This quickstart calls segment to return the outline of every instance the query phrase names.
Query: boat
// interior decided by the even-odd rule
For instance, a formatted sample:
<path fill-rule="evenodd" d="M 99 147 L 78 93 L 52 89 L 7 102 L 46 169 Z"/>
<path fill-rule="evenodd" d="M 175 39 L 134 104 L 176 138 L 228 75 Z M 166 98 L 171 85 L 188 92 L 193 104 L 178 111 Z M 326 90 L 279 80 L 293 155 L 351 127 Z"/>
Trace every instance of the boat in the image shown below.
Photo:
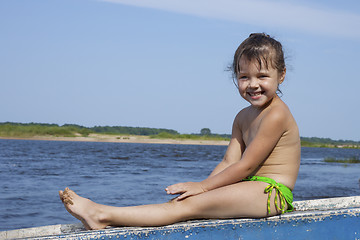
<path fill-rule="evenodd" d="M 122 227 L 108 228 L 101 230 L 92 230 L 88 231 L 84 229 L 81 223 L 77 224 L 64 224 L 20 229 L 0 232 L 0 239 L 113 239 L 173 239 L 171 240 L 181 239 L 281 239 L 360 239 L 360 196 L 353 196 L 351 197 L 344 197 L 297 201 L 294 202 L 295 211 L 277 216 L 258 219 L 233 219 L 211 220 L 202 220 L 182 222 L 161 227 Z"/>

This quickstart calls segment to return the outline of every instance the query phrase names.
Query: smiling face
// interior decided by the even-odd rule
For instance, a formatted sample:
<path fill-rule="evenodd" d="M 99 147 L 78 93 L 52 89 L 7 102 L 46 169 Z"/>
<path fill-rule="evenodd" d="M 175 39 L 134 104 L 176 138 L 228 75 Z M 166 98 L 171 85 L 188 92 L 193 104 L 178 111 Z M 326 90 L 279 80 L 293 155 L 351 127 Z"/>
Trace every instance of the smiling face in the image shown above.
<path fill-rule="evenodd" d="M 237 79 L 238 87 L 240 95 L 254 107 L 259 108 L 263 108 L 267 106 L 273 99 L 277 97 L 277 93 L 278 85 L 284 81 L 286 69 L 281 73 L 278 72 L 278 70 L 272 67 L 271 64 L 267 64 L 261 63 L 261 67 L 257 60 L 249 60 L 245 57 L 241 57 L 239 63 L 239 71 L 237 74 Z"/>

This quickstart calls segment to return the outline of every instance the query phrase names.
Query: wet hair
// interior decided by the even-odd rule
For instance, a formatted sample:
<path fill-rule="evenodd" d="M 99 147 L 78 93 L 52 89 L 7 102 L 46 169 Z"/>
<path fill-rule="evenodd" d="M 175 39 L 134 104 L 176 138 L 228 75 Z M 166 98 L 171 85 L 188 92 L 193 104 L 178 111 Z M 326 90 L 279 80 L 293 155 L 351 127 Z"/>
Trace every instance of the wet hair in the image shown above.
<path fill-rule="evenodd" d="M 261 68 L 264 66 L 262 66 L 264 63 L 266 69 L 269 69 L 269 66 L 277 70 L 279 74 L 282 74 L 286 67 L 284 55 L 281 43 L 276 40 L 268 35 L 264 33 L 251 33 L 249 37 L 242 42 L 236 50 L 231 68 L 234 84 L 238 87 L 236 82 L 238 73 L 240 72 L 240 60 L 243 56 L 249 61 L 256 60 Z M 282 93 L 281 92 L 278 88 L 278 92 Z"/>

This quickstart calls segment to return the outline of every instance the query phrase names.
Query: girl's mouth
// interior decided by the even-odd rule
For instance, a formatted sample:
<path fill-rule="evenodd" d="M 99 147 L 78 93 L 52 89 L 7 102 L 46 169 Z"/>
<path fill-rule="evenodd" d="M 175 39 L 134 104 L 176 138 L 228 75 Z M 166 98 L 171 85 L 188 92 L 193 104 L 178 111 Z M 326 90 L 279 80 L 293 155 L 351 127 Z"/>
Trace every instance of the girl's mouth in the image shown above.
<path fill-rule="evenodd" d="M 265 93 L 263 92 L 265 91 L 259 91 L 255 92 L 248 92 L 248 95 L 252 98 L 258 98 Z"/>

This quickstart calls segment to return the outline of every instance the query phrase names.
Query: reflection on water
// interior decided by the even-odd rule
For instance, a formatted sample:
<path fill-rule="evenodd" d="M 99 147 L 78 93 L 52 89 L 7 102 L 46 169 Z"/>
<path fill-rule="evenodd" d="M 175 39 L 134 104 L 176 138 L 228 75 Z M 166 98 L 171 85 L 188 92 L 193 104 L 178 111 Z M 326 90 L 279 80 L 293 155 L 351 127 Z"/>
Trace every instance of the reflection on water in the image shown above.
<path fill-rule="evenodd" d="M 76 222 L 74 218 L 66 212 L 58 198 L 57 191 L 69 186 L 80 194 L 100 203 L 121 206 L 164 202 L 172 198 L 165 194 L 164 188 L 171 184 L 183 181 L 199 181 L 207 177 L 223 156 L 226 150 L 225 146 L 168 145 L 150 144 L 104 143 L 78 142 L 34 141 L 16 140 L 0 140 L 0 230 L 6 230 L 27 227 Z M 322 160 L 326 157 L 347 158 L 360 155 L 360 150 L 353 149 L 302 148 L 302 161 L 298 179 L 294 191 L 294 200 L 300 200 L 317 198 L 360 195 L 360 164 L 352 164 L 326 163 Z"/>

